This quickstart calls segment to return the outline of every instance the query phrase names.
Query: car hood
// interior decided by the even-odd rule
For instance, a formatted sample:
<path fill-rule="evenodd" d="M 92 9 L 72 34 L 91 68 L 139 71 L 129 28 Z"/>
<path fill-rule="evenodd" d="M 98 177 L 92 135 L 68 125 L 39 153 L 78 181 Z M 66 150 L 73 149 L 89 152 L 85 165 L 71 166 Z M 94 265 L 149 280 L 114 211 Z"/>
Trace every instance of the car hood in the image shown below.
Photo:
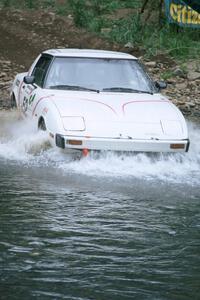
<path fill-rule="evenodd" d="M 85 127 L 81 129 L 83 135 L 110 137 L 118 137 L 145 138 L 181 138 L 187 138 L 187 130 L 184 119 L 180 111 L 166 98 L 160 94 L 152 94 L 118 93 L 71 92 L 67 91 L 65 92 L 56 91 L 53 97 L 54 103 L 58 110 L 63 120 L 67 120 L 67 117 L 82 117 L 85 123 Z M 71 131 L 68 129 L 64 126 L 67 131 Z"/>

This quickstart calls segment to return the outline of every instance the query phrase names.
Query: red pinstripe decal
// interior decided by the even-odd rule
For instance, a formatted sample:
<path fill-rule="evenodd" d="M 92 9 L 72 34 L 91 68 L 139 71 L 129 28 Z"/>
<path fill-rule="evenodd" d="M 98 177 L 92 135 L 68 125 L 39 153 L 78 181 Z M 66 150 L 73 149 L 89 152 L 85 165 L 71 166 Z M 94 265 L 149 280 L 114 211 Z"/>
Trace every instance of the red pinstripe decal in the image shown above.
<path fill-rule="evenodd" d="M 156 103 L 154 102 L 159 103 L 169 103 L 169 101 L 167 100 L 135 100 L 137 101 L 132 101 L 124 103 L 122 107 L 122 110 L 124 114 L 125 112 L 125 106 L 129 105 L 127 104 L 136 103 Z M 109 105 L 107 105 L 107 104 L 96 100 L 86 99 L 78 99 L 80 102 L 80 100 L 83 101 L 93 102 L 96 103 L 101 104 L 107 107 L 113 111 L 113 114 L 114 112 L 117 116 L 117 112 L 114 109 L 114 108 Z M 48 96 L 42 97 L 37 101 L 37 102 L 33 110 L 32 116 L 33 115 L 34 115 L 36 109 L 39 103 L 44 99 L 49 98 L 55 95 L 53 95 L 53 94 Z"/>
<path fill-rule="evenodd" d="M 79 101 L 82 100 L 80 101 L 85 101 L 97 103 L 101 104 L 109 108 L 110 109 L 117 115 L 116 111 L 110 106 L 102 102 L 94 100 L 88 99 L 78 99 Z M 34 108 L 32 115 L 34 115 L 36 108 L 39 103 L 40 102 L 44 99 L 47 98 L 49 98 L 55 95 L 48 95 L 50 96 L 46 96 L 39 99 Z M 56 100 L 55 103 L 56 105 Z"/>
<path fill-rule="evenodd" d="M 82 98 L 83 99 L 79 99 L 77 100 L 92 102 L 96 103 L 101 104 L 109 108 L 110 109 L 117 115 L 117 113 L 114 109 L 114 108 L 107 104 L 103 102 L 95 100 L 88 99 Z"/>
<path fill-rule="evenodd" d="M 49 95 L 47 96 L 41 97 L 37 102 L 33 110 L 32 115 L 33 116 L 38 105 L 41 101 L 47 98 L 49 98 L 55 95 Z"/>
<path fill-rule="evenodd" d="M 54 100 L 53 103 L 57 110 L 59 115 L 61 116 L 59 117 L 62 117 L 60 111 L 57 106 Z"/>
<path fill-rule="evenodd" d="M 122 109 L 123 113 L 125 113 L 125 106 L 132 103 L 156 103 L 154 102 L 159 103 L 165 103 L 163 102 L 168 103 L 171 101 L 165 100 L 137 100 L 135 101 L 131 101 L 123 104 Z"/>

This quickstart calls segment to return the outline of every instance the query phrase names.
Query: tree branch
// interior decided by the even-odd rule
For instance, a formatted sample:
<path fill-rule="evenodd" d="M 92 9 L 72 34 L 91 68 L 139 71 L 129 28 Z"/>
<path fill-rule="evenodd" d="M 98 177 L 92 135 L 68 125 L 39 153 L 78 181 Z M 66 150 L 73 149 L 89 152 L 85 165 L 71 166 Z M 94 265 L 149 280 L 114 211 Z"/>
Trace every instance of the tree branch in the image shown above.
<path fill-rule="evenodd" d="M 148 2 L 150 1 L 148 0 L 144 0 L 144 2 L 141 9 L 141 14 L 145 12 L 144 11 Z"/>

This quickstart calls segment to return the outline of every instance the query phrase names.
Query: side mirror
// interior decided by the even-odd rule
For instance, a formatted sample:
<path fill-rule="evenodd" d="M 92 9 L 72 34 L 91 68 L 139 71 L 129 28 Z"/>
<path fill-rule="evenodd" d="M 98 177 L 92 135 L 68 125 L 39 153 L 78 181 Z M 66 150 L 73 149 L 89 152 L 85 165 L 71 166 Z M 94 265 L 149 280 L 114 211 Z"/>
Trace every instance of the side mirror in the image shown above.
<path fill-rule="evenodd" d="M 25 76 L 23 80 L 24 83 L 29 84 L 34 84 L 35 80 L 35 77 L 33 76 Z"/>
<path fill-rule="evenodd" d="M 167 83 L 163 81 L 156 81 L 155 84 L 156 88 L 159 90 L 167 88 Z"/>

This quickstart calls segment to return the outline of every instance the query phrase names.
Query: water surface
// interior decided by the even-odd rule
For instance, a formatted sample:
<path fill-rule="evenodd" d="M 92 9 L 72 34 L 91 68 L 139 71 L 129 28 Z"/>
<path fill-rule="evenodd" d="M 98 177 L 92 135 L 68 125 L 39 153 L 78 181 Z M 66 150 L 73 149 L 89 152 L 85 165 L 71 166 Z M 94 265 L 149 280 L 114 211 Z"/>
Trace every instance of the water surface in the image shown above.
<path fill-rule="evenodd" d="M 149 156 L 142 154 L 131 156 L 118 156 L 114 154 L 104 154 L 97 158 L 93 156 L 82 160 L 74 160 L 55 149 L 49 147 L 45 134 L 32 131 L 31 124 L 18 119 L 18 113 L 14 112 L 0 112 L 0 263 L 0 299 L 60 299 L 81 300 L 98 299 L 102 300 L 155 299 L 199 299 L 200 289 L 200 164 L 200 125 L 189 122 L 191 145 L 190 152 L 186 154 Z"/>

